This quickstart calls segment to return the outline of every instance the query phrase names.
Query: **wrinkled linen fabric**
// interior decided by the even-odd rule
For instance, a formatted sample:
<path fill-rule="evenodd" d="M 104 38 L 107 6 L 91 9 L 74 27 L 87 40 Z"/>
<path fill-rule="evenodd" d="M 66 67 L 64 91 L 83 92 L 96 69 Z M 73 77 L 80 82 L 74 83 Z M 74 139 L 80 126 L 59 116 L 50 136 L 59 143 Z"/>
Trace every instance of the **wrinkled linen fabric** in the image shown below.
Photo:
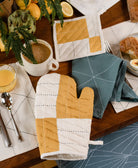
<path fill-rule="evenodd" d="M 138 102 L 138 97 L 134 92 L 127 84 L 125 81 L 125 76 L 127 67 L 127 63 L 118 57 L 115 56 L 109 53 L 105 53 L 99 55 L 77 59 L 72 61 L 72 77 L 76 80 L 78 87 L 77 85 L 78 91 L 78 96 L 83 88 L 86 87 L 90 87 L 94 89 L 94 96 L 95 94 L 94 103 L 94 117 L 98 118 L 102 118 L 105 110 L 109 101 L 127 101 Z"/>

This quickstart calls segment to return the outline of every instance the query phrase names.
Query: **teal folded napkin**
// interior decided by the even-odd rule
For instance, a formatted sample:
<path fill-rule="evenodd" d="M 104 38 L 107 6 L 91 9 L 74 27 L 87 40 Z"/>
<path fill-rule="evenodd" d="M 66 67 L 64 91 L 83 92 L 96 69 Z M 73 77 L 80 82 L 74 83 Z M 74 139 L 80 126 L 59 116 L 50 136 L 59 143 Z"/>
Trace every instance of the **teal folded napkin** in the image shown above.
<path fill-rule="evenodd" d="M 138 97 L 134 92 L 127 84 L 125 81 L 125 76 L 127 67 L 126 62 L 116 56 L 113 55 L 109 53 L 105 53 L 103 54 L 97 55 L 74 60 L 72 62 L 72 76 L 75 80 L 77 84 L 78 93 L 78 97 L 80 95 L 81 91 L 84 87 L 90 87 L 94 89 L 95 98 L 94 99 L 94 117 L 98 118 L 102 118 L 103 115 L 107 105 L 110 101 L 129 101 L 138 102 Z"/>

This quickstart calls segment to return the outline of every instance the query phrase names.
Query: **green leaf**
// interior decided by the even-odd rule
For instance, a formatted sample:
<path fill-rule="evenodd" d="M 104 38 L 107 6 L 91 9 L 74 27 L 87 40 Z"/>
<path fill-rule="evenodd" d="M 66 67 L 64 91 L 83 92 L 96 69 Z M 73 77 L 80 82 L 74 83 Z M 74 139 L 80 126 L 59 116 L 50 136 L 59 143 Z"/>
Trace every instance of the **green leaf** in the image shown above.
<path fill-rule="evenodd" d="M 29 2 L 29 0 L 24 0 L 24 1 L 26 8 Z"/>
<path fill-rule="evenodd" d="M 22 43 L 17 33 L 13 32 L 11 33 L 10 33 L 7 41 L 7 45 L 6 49 L 9 49 L 7 51 L 8 53 L 11 47 L 13 52 L 14 52 L 15 56 L 15 58 L 20 62 L 18 63 L 22 64 L 21 54 L 20 56 L 21 52 Z"/>
<path fill-rule="evenodd" d="M 36 38 L 33 34 L 28 32 L 28 28 L 31 27 L 29 25 L 25 26 L 24 25 L 17 28 L 15 28 L 15 32 L 16 31 L 22 35 L 25 41 L 25 42 L 30 40 L 34 40 L 32 41 L 37 42 Z"/>
<path fill-rule="evenodd" d="M 33 34 L 28 32 L 27 28 L 30 25 L 26 26 L 22 26 L 14 29 L 14 32 L 9 33 L 9 34 L 6 45 L 6 54 L 8 54 L 10 50 L 11 47 L 13 52 L 14 52 L 15 56 L 15 58 L 20 62 L 18 63 L 22 64 L 21 53 L 22 53 L 28 58 L 35 64 L 37 63 L 37 62 L 34 57 L 33 55 L 32 48 L 30 42 L 30 40 L 34 40 L 32 41 L 37 42 L 36 38 Z M 20 39 L 19 34 L 21 34 L 24 39 L 25 40 L 22 40 Z"/>
<path fill-rule="evenodd" d="M 5 41 L 7 37 L 7 28 L 1 17 L 0 18 L 0 26 L 1 38 L 4 44 L 5 44 Z"/>
<path fill-rule="evenodd" d="M 0 6 L 0 12 L 3 12 L 2 8 Z"/>
<path fill-rule="evenodd" d="M 46 8 L 45 0 L 38 0 L 38 3 L 40 7 L 41 11 L 41 18 L 42 16 L 46 17 L 49 21 L 50 23 L 51 21 L 51 19 L 49 14 Z"/>
<path fill-rule="evenodd" d="M 33 42 L 37 42 L 36 37 L 31 33 L 30 33 L 26 30 L 27 26 L 22 26 L 17 28 L 16 29 L 17 32 L 18 30 L 18 34 L 19 33 L 23 36 L 24 40 L 25 41 L 23 47 L 22 45 L 21 50 L 25 56 L 31 60 L 32 62 L 36 64 L 37 63 L 33 55 L 32 48 L 30 44 L 30 40 L 35 41 Z"/>
<path fill-rule="evenodd" d="M 56 16 L 56 12 L 54 8 L 52 11 L 52 24 L 53 24 Z"/>
<path fill-rule="evenodd" d="M 47 18 L 49 21 L 50 23 L 51 21 L 53 26 L 54 21 L 56 17 L 56 16 L 60 19 L 61 25 L 62 27 L 63 25 L 63 17 L 62 8 L 60 4 L 60 0 L 53 0 L 55 1 L 51 0 L 46 0 L 47 2 L 47 6 L 51 8 L 52 12 L 52 19 L 48 12 L 46 8 L 45 0 L 38 0 L 38 3 L 40 7 L 41 11 L 41 17 L 43 16 Z"/>
<path fill-rule="evenodd" d="M 17 33 L 13 32 L 9 34 L 5 47 L 6 51 L 5 49 L 6 53 L 7 56 L 9 52 L 11 47 L 12 47 L 12 44 L 14 40 L 14 37 L 17 35 L 15 34 Z"/>
<path fill-rule="evenodd" d="M 57 15 L 60 20 L 61 24 L 62 27 L 63 25 L 63 15 L 62 8 L 60 4 L 60 0 L 54 0 L 55 10 Z"/>

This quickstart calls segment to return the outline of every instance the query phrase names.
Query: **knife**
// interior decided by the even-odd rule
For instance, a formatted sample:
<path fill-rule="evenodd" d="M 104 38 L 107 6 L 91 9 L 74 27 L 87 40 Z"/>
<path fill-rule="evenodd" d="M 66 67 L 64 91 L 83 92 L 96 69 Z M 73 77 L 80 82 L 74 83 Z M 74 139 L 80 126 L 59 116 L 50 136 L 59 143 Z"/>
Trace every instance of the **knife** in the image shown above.
<path fill-rule="evenodd" d="M 7 131 L 4 123 L 0 112 L 0 127 L 2 135 L 3 140 L 6 147 L 7 147 L 11 146 L 11 142 Z"/>

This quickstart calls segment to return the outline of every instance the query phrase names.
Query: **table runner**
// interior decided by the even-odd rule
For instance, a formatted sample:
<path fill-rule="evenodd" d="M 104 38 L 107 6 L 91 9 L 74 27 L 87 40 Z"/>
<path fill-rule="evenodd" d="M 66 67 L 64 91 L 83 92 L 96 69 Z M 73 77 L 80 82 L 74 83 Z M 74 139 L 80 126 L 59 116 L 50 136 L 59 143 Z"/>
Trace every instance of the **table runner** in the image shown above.
<path fill-rule="evenodd" d="M 13 91 L 10 92 L 11 96 L 12 96 L 13 102 L 12 113 L 18 128 L 23 140 L 22 142 L 19 141 L 15 133 L 10 117 L 10 115 L 7 109 L 0 103 L 0 111 L 7 130 L 12 143 L 11 147 L 5 147 L 2 137 L 1 132 L 0 135 L 0 161 L 4 160 L 22 153 L 26 152 L 35 148 L 39 146 L 38 145 L 36 133 L 35 123 L 34 110 L 33 112 L 34 106 L 34 101 L 35 93 L 31 82 L 27 74 L 24 70 L 18 63 L 13 63 L 15 64 L 9 64 L 14 67 L 17 75 L 17 83 Z"/>

